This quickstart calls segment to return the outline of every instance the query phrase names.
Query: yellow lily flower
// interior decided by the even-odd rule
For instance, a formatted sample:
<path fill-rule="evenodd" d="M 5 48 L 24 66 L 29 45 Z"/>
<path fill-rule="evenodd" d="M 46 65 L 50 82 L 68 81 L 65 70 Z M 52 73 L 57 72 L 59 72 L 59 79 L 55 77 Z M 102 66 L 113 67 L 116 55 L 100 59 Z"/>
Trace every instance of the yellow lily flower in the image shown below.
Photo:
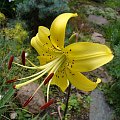
<path fill-rule="evenodd" d="M 38 32 L 35 37 L 33 37 L 31 41 L 31 45 L 35 48 L 39 55 L 38 58 L 40 61 L 40 65 L 42 66 L 37 66 L 32 63 L 28 60 L 33 66 L 33 67 L 24 66 L 17 63 L 14 64 L 16 64 L 23 67 L 33 69 L 38 69 L 41 71 L 37 73 L 27 77 L 19 79 L 19 80 L 32 78 L 26 82 L 16 85 L 15 88 L 19 88 L 22 86 L 32 82 L 38 79 L 44 75 L 44 74 L 48 73 L 48 76 L 54 73 L 54 74 L 50 81 L 49 82 L 48 86 L 47 95 L 48 96 L 50 84 L 58 85 L 64 93 L 69 84 L 69 82 L 77 88 L 84 91 L 90 91 L 94 90 L 100 81 L 99 79 L 95 82 L 92 81 L 87 78 L 81 73 L 79 72 L 86 72 L 91 71 L 107 63 L 112 60 L 113 56 L 113 55 L 110 49 L 105 45 L 89 42 L 79 42 L 71 44 L 64 48 L 65 31 L 68 20 L 72 17 L 76 17 L 77 16 L 76 12 L 75 14 L 71 13 L 64 13 L 56 17 L 51 26 L 50 30 L 44 26 L 40 26 L 38 30 Z M 44 83 L 46 81 L 43 81 L 40 86 L 41 87 Z"/>

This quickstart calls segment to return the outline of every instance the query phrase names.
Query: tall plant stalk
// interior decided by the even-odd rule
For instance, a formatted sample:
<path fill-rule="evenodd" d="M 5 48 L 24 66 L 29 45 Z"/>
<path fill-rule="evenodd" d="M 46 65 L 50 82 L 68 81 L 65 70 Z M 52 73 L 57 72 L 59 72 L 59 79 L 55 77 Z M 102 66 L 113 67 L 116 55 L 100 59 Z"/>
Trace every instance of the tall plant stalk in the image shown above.
<path fill-rule="evenodd" d="M 69 100 L 71 91 L 71 82 L 68 87 L 68 91 L 66 103 L 64 114 L 63 120 L 65 120 L 66 112 L 67 114 L 68 104 Z"/>

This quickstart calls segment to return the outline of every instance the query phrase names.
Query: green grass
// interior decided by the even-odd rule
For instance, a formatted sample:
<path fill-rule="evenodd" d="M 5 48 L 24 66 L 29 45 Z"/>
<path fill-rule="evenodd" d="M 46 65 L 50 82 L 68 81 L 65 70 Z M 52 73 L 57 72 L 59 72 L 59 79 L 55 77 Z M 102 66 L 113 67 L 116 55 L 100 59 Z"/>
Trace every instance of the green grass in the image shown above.
<path fill-rule="evenodd" d="M 105 93 L 107 97 L 107 101 L 112 105 L 116 112 L 116 117 L 118 117 L 117 119 L 120 119 L 119 116 L 120 118 L 119 114 L 120 116 L 120 93 L 119 95 L 120 87 L 120 21 L 117 21 L 113 22 L 103 28 L 104 36 L 106 37 L 107 41 L 110 45 L 113 51 L 114 55 L 114 59 L 108 64 L 106 66 L 108 72 L 112 77 L 113 81 L 107 85 L 106 84 L 106 88 L 104 88 Z"/>
<path fill-rule="evenodd" d="M 116 9 L 120 7 L 120 1 L 118 0 L 106 0 L 105 5 L 112 8 Z"/>

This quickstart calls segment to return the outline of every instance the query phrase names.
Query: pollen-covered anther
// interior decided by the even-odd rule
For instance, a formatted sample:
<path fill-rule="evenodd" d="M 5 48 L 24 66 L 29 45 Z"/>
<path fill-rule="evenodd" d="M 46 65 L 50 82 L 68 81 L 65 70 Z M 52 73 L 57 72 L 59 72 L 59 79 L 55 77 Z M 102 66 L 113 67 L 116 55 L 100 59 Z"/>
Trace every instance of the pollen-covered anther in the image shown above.
<path fill-rule="evenodd" d="M 10 58 L 9 62 L 8 63 L 8 70 L 10 70 L 12 66 L 12 63 L 14 59 L 14 58 L 13 54 Z"/>
<path fill-rule="evenodd" d="M 21 56 L 22 60 L 22 64 L 25 65 L 25 51 L 23 51 Z"/>
<path fill-rule="evenodd" d="M 5 81 L 7 82 L 5 83 L 12 83 L 17 81 L 16 77 L 15 79 Z"/>
<path fill-rule="evenodd" d="M 40 109 L 43 110 L 47 108 L 56 101 L 53 99 L 52 99 L 46 103 L 42 106 L 41 105 Z"/>
<path fill-rule="evenodd" d="M 25 103 L 24 102 L 23 107 L 26 107 L 30 102 L 33 98 L 35 96 L 30 96 L 32 97 L 29 97 Z"/>
<path fill-rule="evenodd" d="M 50 81 L 54 74 L 55 73 L 52 73 L 50 74 L 46 77 L 44 81 L 44 85 L 45 85 Z"/>
<path fill-rule="evenodd" d="M 13 89 L 16 89 L 16 85 L 15 86 L 14 84 Z"/>

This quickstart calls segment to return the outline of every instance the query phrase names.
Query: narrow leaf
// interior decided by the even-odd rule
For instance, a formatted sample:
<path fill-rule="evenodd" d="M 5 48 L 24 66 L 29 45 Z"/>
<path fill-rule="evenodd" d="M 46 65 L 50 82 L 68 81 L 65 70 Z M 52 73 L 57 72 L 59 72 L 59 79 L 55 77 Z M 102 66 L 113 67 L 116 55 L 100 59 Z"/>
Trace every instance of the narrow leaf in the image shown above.
<path fill-rule="evenodd" d="M 8 101 L 9 103 L 9 100 L 14 93 L 16 91 L 12 88 L 9 89 L 9 90 L 0 101 L 0 107 L 4 106 Z"/>

